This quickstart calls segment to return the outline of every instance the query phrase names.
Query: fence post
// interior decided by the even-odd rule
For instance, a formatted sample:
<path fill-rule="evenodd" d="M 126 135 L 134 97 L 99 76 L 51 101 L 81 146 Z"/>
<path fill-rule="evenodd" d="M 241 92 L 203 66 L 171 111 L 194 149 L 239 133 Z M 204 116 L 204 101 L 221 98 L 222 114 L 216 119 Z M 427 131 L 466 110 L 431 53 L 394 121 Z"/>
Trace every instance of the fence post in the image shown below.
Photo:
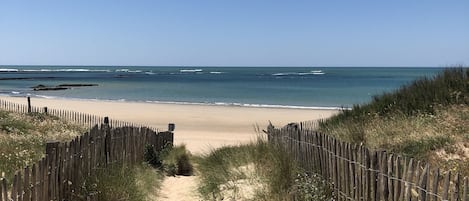
<path fill-rule="evenodd" d="M 175 124 L 173 123 L 169 123 L 168 126 L 168 131 L 172 132 L 173 131 L 175 130 Z"/>
<path fill-rule="evenodd" d="M 48 108 L 46 107 L 44 107 L 44 114 L 46 114 L 47 116 L 48 112 Z"/>
<path fill-rule="evenodd" d="M 31 113 L 31 100 L 29 96 L 27 97 L 28 107 L 28 113 Z"/>
<path fill-rule="evenodd" d="M 2 189 L 3 193 L 3 197 L 0 197 L 0 200 L 8 201 L 8 197 L 7 182 L 5 178 L 1 178 L 0 180 L 1 184 L 0 182 L 0 186 Z"/>
<path fill-rule="evenodd" d="M 107 126 L 109 125 L 109 117 L 105 116 L 107 117 L 104 117 L 103 123 Z"/>

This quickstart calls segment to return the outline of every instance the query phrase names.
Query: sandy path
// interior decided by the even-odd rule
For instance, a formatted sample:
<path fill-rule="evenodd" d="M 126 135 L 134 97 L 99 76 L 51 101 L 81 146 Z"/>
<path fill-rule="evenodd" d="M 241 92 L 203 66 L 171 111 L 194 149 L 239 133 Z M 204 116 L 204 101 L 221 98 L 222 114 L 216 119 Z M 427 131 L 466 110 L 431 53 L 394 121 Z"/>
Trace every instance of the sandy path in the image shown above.
<path fill-rule="evenodd" d="M 193 201 L 202 200 L 198 196 L 197 188 L 198 178 L 197 176 L 178 176 L 174 177 L 166 177 L 162 184 L 162 187 L 159 194 L 158 201 Z"/>

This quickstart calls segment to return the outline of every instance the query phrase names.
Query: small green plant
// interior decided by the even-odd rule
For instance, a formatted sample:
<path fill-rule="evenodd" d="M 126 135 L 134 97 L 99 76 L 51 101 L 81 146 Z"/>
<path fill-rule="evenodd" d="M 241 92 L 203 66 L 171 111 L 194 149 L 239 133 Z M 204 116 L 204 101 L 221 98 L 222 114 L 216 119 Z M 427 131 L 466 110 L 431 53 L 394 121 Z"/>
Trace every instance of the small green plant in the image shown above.
<path fill-rule="evenodd" d="M 147 163 L 153 167 L 165 171 L 167 175 L 171 176 L 180 175 L 189 176 L 193 174 L 194 169 L 190 159 L 190 153 L 186 150 L 185 145 L 182 145 L 174 147 L 170 144 L 167 144 L 160 152 L 156 152 L 152 145 L 146 145 L 145 147 L 144 158 Z"/>
<path fill-rule="evenodd" d="M 0 130 L 9 134 L 13 133 L 18 134 L 26 134 L 29 130 L 33 128 L 32 125 L 20 118 L 13 116 L 8 113 L 4 112 L 1 116 L 0 121 Z"/>
<path fill-rule="evenodd" d="M 294 186 L 295 186 L 295 190 L 294 194 L 295 196 L 295 200 L 302 201 L 327 201 L 332 200 L 333 191 L 332 190 L 332 186 L 323 179 L 320 175 L 312 173 L 310 174 L 303 172 L 298 174 L 296 178 Z"/>
<path fill-rule="evenodd" d="M 189 176 L 193 174 L 193 167 L 190 161 L 188 154 L 185 154 L 177 156 L 176 161 L 176 175 L 180 175 Z"/>
<path fill-rule="evenodd" d="M 155 168 L 161 168 L 162 166 L 162 161 L 158 153 L 155 151 L 154 146 L 147 144 L 146 146 L 145 144 L 144 156 L 144 160 L 150 165 Z"/>
<path fill-rule="evenodd" d="M 161 155 L 161 157 L 163 164 L 164 170 L 166 171 L 167 175 L 181 175 L 188 176 L 192 175 L 194 170 L 193 166 L 191 162 L 191 155 L 184 145 L 179 145 L 177 146 L 165 149 L 164 150 Z"/>
<path fill-rule="evenodd" d="M 115 164 L 95 171 L 95 177 L 91 176 L 86 179 L 80 191 L 75 196 L 73 200 L 86 200 L 88 196 L 95 196 L 96 200 L 105 201 L 113 201 L 117 200 L 128 201 L 145 201 L 147 196 L 155 191 L 162 181 L 162 178 L 160 174 L 152 168 L 146 165 L 131 167 L 124 166 L 120 164 Z"/>
<path fill-rule="evenodd" d="M 438 149 L 443 148 L 450 143 L 450 139 L 447 137 L 440 136 L 442 137 L 427 138 L 416 141 L 405 141 L 397 151 L 403 152 L 402 153 L 406 156 L 408 156 L 413 157 L 419 159 L 423 159 L 427 158 L 427 154 L 432 153 L 429 151 L 433 151 Z"/>

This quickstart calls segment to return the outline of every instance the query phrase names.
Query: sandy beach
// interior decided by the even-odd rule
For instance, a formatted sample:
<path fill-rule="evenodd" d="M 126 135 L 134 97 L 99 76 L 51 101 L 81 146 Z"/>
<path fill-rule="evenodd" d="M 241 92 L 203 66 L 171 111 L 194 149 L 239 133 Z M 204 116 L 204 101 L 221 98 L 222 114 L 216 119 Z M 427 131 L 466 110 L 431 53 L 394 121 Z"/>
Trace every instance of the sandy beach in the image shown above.
<path fill-rule="evenodd" d="M 163 130 L 167 129 L 167 123 L 175 123 L 176 127 L 175 132 L 175 144 L 185 143 L 188 149 L 194 153 L 199 153 L 225 145 L 229 145 L 249 142 L 257 137 L 255 130 L 256 124 L 261 129 L 265 129 L 270 120 L 274 126 L 282 126 L 290 122 L 295 122 L 326 118 L 338 112 L 337 110 L 288 109 L 280 108 L 254 108 L 234 106 L 188 105 L 176 104 L 105 101 L 83 100 L 56 99 L 30 98 L 33 106 L 70 110 L 102 116 L 108 116 L 116 119 L 148 125 Z M 1 99 L 23 104 L 27 103 L 26 98 L 10 97 L 0 97 Z"/>

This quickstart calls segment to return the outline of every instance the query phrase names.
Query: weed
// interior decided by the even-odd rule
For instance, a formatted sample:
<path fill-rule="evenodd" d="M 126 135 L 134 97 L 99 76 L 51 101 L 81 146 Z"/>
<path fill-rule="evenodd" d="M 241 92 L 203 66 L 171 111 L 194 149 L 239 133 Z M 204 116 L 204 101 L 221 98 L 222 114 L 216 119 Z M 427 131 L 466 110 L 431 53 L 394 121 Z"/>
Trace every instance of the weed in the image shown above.
<path fill-rule="evenodd" d="M 188 176 L 192 175 L 194 170 L 191 161 L 191 155 L 184 145 L 180 145 L 178 146 L 172 147 L 167 149 L 162 152 L 161 157 L 161 158 L 165 172 L 169 175 L 181 175 Z"/>
<path fill-rule="evenodd" d="M 297 174 L 299 170 L 296 163 L 283 148 L 269 143 L 262 139 L 256 141 L 249 144 L 233 146 L 228 146 L 213 150 L 209 153 L 200 157 L 196 160 L 200 174 L 201 183 L 198 190 L 206 200 L 226 199 L 241 200 L 288 200 L 304 191 L 295 190 L 297 183 Z M 246 184 L 251 190 L 245 191 Z"/>
<path fill-rule="evenodd" d="M 145 144 L 144 155 L 144 161 L 148 163 L 150 165 L 155 168 L 159 168 L 162 166 L 162 162 L 160 157 L 158 153 L 155 151 L 154 146 L 147 144 L 146 146 Z"/>
<path fill-rule="evenodd" d="M 22 114 L 0 110 L 0 172 L 3 172 L 8 181 L 11 182 L 15 171 L 19 170 L 26 166 L 30 166 L 42 158 L 46 142 L 52 140 L 67 141 L 78 135 L 83 133 L 85 129 L 81 127 L 59 119 L 55 117 L 48 115 L 32 113 L 30 114 Z"/>
<path fill-rule="evenodd" d="M 88 195 L 97 196 L 97 200 L 108 201 L 120 200 L 125 201 L 144 201 L 148 195 L 154 191 L 154 186 L 159 186 L 159 182 L 161 182 L 161 175 L 152 168 L 147 165 L 144 165 L 136 167 L 129 167 L 118 164 L 114 164 L 102 169 L 96 170 L 95 177 L 87 177 L 81 190 L 75 195 L 74 200 L 86 200 Z"/>
<path fill-rule="evenodd" d="M 331 200 L 333 192 L 332 186 L 323 179 L 320 175 L 312 173 L 311 174 L 305 173 L 298 173 L 298 174 L 295 180 L 295 200 L 302 201 L 312 201 L 310 200 L 319 201 L 327 201 Z"/>

